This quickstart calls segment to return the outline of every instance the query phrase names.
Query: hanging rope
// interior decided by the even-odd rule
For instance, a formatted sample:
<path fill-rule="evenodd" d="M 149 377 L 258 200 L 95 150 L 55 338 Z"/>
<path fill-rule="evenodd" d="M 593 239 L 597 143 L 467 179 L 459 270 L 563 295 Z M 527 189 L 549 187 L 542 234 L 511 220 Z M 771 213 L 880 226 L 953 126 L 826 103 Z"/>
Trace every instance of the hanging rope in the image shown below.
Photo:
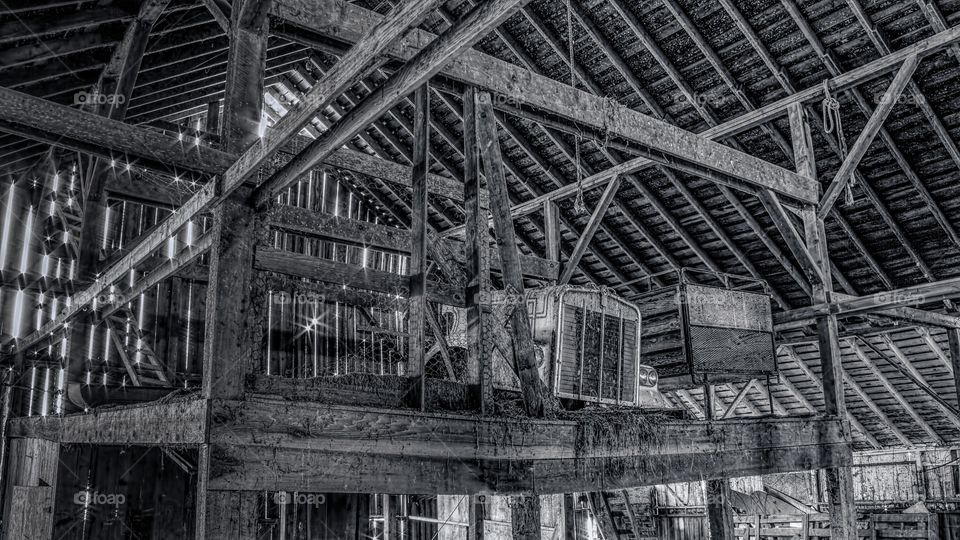
<path fill-rule="evenodd" d="M 574 203 L 574 211 L 580 214 L 586 213 L 586 208 L 584 200 L 583 183 L 583 178 L 581 166 L 581 157 L 580 146 L 581 136 L 577 134 L 575 144 L 575 163 L 577 174 L 577 194 Z"/>
<path fill-rule="evenodd" d="M 842 118 L 840 112 L 840 102 L 831 94 L 828 81 L 823 80 L 823 89 L 824 97 L 822 103 L 822 110 L 824 125 L 824 130 L 828 136 L 835 131 L 841 160 L 845 159 L 848 150 L 842 127 Z M 852 188 L 855 182 L 853 177 L 846 183 L 845 196 L 845 203 L 850 206 L 854 201 Z"/>
<path fill-rule="evenodd" d="M 566 21 L 567 27 L 568 55 L 567 59 L 570 73 L 570 87 L 576 87 L 576 76 L 574 66 L 574 48 L 573 25 L 573 11 L 572 0 L 566 0 Z M 583 179 L 580 150 L 581 142 L 581 137 L 577 135 L 574 143 L 575 165 L 575 170 L 577 181 L 577 194 L 574 203 L 574 211 L 581 214 L 586 211 L 584 200 L 582 183 Z"/>

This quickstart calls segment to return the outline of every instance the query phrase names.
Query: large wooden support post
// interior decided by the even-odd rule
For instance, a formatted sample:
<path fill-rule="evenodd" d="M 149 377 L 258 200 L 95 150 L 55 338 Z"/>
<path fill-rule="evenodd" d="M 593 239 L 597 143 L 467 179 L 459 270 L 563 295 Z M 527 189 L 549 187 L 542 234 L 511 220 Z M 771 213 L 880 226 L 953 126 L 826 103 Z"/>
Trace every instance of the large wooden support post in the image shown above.
<path fill-rule="evenodd" d="M 496 121 L 491 95 L 487 92 L 479 92 L 476 99 L 476 116 L 478 140 L 482 155 L 497 243 L 500 255 L 504 283 L 507 290 L 507 296 L 523 297 L 524 288 L 513 222 L 510 213 L 510 199 L 502 164 Z M 510 317 L 510 322 L 516 369 L 519 377 L 525 408 L 528 415 L 536 417 L 546 416 L 545 387 L 541 379 L 531 330 L 524 302 L 520 302 Z"/>
<path fill-rule="evenodd" d="M 728 478 L 719 478 L 717 479 L 708 479 L 705 483 L 706 505 L 710 534 L 710 538 L 716 540 L 726 540 L 734 538 L 733 510 L 731 503 L 731 490 Z"/>
<path fill-rule="evenodd" d="M 421 410 L 425 409 L 425 362 L 426 358 L 425 331 L 428 305 L 426 300 L 427 260 L 428 197 L 427 182 L 430 154 L 430 118 L 429 83 L 425 83 L 415 91 L 415 112 L 412 179 L 411 253 L 410 264 L 410 296 L 408 304 L 408 320 L 409 330 L 407 374 L 419 378 L 416 393 Z"/>
<path fill-rule="evenodd" d="M 250 190 L 242 188 L 213 209 L 210 281 L 207 292 L 204 356 L 204 376 L 203 393 L 206 398 L 236 398 L 241 396 L 244 378 L 251 368 L 252 354 L 251 327 L 253 271 L 256 213 L 248 201 Z M 234 154 L 241 153 L 257 141 L 259 134 L 267 44 L 266 17 L 250 19 L 249 11 L 264 10 L 250 4 L 270 3 L 257 0 L 247 0 L 232 10 L 231 32 L 222 127 L 222 150 Z"/>
<path fill-rule="evenodd" d="M 490 247 L 489 218 L 490 212 L 488 203 L 481 195 L 481 180 L 479 172 L 479 149 L 477 139 L 475 107 L 476 88 L 468 87 L 464 94 L 464 202 L 466 217 L 465 246 L 466 252 L 466 289 L 465 294 L 467 313 L 467 383 L 477 388 L 482 414 L 488 414 L 493 403 L 492 364 L 495 334 L 489 300 L 491 291 L 489 245 Z"/>
<path fill-rule="evenodd" d="M 828 416 L 844 417 L 846 412 L 844 398 L 843 377 L 837 320 L 835 314 L 817 317 L 817 327 L 819 350 L 821 361 L 825 411 Z M 836 539 L 853 540 L 857 539 L 852 474 L 850 467 L 839 467 L 825 469 L 832 537 Z M 829 302 L 832 291 L 831 270 L 823 218 L 817 215 L 816 208 L 808 206 L 801 210 L 807 247 L 823 278 L 820 282 L 812 283 L 812 299 L 814 304 Z M 817 174 L 812 141 L 806 114 L 801 104 L 793 104 L 788 109 L 794 153 L 798 172 L 806 177 L 815 179 Z"/>
<path fill-rule="evenodd" d="M 528 493 L 511 497 L 512 538 L 515 540 L 540 540 L 542 535 L 541 528 L 541 518 L 540 497 L 535 494 Z"/>
<path fill-rule="evenodd" d="M 257 302 L 264 301 L 263 294 L 257 294 L 253 267 L 258 215 L 249 202 L 250 188 L 242 187 L 213 209 L 213 224 L 209 233 L 213 239 L 210 260 L 210 277 L 207 291 L 202 394 L 205 399 L 237 399 L 243 397 L 245 376 L 254 369 L 256 340 L 254 314 Z M 232 12 L 227 77 L 221 129 L 223 151 L 239 155 L 256 142 L 259 136 L 268 35 L 266 14 L 269 9 L 270 0 L 247 0 L 235 3 Z M 207 493 L 206 484 L 213 458 L 207 445 L 200 448 L 196 538 L 215 539 L 239 538 L 232 533 L 237 529 L 230 524 L 242 513 L 251 511 L 244 494 Z"/>
<path fill-rule="evenodd" d="M 144 2 L 137 17 L 130 25 L 111 59 L 101 74 L 93 93 L 94 99 L 89 99 L 81 105 L 91 107 L 93 113 L 115 120 L 123 121 L 137 79 L 152 27 L 171 0 L 149 0 Z M 78 277 L 82 283 L 92 281 L 98 269 L 107 209 L 106 190 L 106 179 L 115 172 L 108 162 L 94 158 L 82 160 L 86 167 L 83 184 L 83 216 L 79 238 Z"/>

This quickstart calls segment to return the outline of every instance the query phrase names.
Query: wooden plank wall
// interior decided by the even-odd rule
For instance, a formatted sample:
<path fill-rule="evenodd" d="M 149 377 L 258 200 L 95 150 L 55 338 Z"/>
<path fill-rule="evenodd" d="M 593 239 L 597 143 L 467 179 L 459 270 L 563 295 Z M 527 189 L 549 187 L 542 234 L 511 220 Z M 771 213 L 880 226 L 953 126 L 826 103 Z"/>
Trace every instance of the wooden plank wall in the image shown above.
<path fill-rule="evenodd" d="M 57 486 L 59 467 L 58 459 L 59 451 L 59 444 L 39 439 L 14 439 L 9 442 L 9 452 L 10 460 L 7 466 L 4 499 L 6 505 L 4 509 L 4 538 L 16 538 L 8 527 L 11 525 L 10 513 L 18 506 L 12 502 L 16 500 L 15 491 L 17 487 Z M 47 525 L 33 524 L 29 527 L 41 527 L 46 530 Z M 38 492 L 30 496 L 41 496 Z M 49 518 L 52 527 L 52 514 Z"/>

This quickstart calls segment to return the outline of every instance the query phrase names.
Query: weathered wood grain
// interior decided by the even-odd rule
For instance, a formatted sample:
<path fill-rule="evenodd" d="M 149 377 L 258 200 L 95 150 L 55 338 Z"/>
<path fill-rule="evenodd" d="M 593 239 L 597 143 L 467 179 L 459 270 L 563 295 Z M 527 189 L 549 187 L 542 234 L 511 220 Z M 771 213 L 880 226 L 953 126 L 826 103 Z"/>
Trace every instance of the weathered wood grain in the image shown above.
<path fill-rule="evenodd" d="M 13 419 L 10 424 L 10 437 L 15 438 L 31 438 L 57 442 L 63 444 L 83 444 L 173 446 L 198 444 L 203 443 L 206 425 L 207 402 L 197 399 L 185 399 L 166 403 L 129 406 L 63 416 L 34 417 Z"/>
<path fill-rule="evenodd" d="M 582 491 L 699 479 L 726 469 L 730 475 L 795 470 L 848 463 L 850 458 L 847 430 L 839 421 L 814 419 L 738 420 L 719 422 L 666 422 L 653 426 L 649 436 L 630 430 L 598 430 L 587 421 L 558 421 L 484 418 L 265 400 L 248 400 L 244 402 L 217 401 L 212 404 L 211 441 L 221 464 L 210 479 L 216 489 L 294 489 L 306 491 L 335 491 L 350 487 L 352 491 L 439 493 L 511 493 L 528 490 L 539 493 Z M 317 468 L 311 464 L 330 459 L 327 467 Z"/>

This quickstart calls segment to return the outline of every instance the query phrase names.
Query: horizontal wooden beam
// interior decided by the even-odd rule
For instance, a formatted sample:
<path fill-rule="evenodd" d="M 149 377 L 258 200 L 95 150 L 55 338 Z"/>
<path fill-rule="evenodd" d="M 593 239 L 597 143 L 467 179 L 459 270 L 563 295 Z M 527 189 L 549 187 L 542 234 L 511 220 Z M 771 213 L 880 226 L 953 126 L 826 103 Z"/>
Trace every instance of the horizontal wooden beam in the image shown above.
<path fill-rule="evenodd" d="M 631 413 L 616 412 L 570 421 L 486 418 L 260 399 L 243 402 L 215 401 L 212 405 L 210 440 L 215 465 L 209 484 L 210 489 L 430 493 L 554 493 L 616 489 L 718 477 L 725 474 L 740 476 L 848 465 L 851 459 L 848 427 L 836 420 L 808 419 L 756 419 L 715 422 L 689 421 L 642 422 Z M 603 427 L 614 421 L 635 427 L 614 432 Z"/>
<path fill-rule="evenodd" d="M 906 306 L 897 306 L 875 310 L 871 314 L 907 321 L 918 325 L 948 328 L 960 328 L 960 317 Z M 816 317 L 812 318 L 802 319 L 775 323 L 775 331 L 782 332 L 802 328 L 816 323 Z M 851 300 L 859 297 L 841 293 L 832 293 L 835 300 Z M 878 329 L 874 333 L 882 331 Z"/>
<path fill-rule="evenodd" d="M 204 443 L 207 421 L 207 402 L 199 399 L 182 399 L 160 404 L 151 403 L 63 416 L 29 417 L 11 419 L 8 432 L 12 438 L 37 438 L 67 444 L 171 446 L 196 445 Z"/>
<path fill-rule="evenodd" d="M 907 58 L 914 55 L 922 57 L 938 52 L 960 40 L 960 27 L 953 27 L 908 47 L 894 52 L 858 68 L 842 74 L 829 80 L 828 85 L 833 93 L 848 89 L 881 76 L 895 69 Z M 823 86 L 818 84 L 703 131 L 699 135 L 715 140 L 731 136 L 748 130 L 784 115 L 791 105 L 822 98 Z M 580 186 L 576 183 L 569 184 L 529 200 L 514 205 L 511 209 L 511 215 L 518 216 L 536 212 L 545 201 L 557 201 L 574 195 L 578 189 L 590 190 L 603 185 L 617 175 L 634 173 L 654 165 L 653 161 L 645 157 L 637 157 L 585 178 Z M 462 229 L 458 227 L 450 234 L 462 234 Z"/>
<path fill-rule="evenodd" d="M 257 248 L 255 266 L 259 270 L 274 272 L 314 280 L 337 284 L 343 287 L 355 288 L 384 293 L 405 298 L 409 297 L 410 289 L 408 276 L 366 268 L 307 255 L 271 248 Z M 429 280 L 427 287 L 427 296 L 430 301 L 455 306 L 464 306 L 464 290 Z"/>
<path fill-rule="evenodd" d="M 742 189 L 756 187 L 772 189 L 779 194 L 813 204 L 818 201 L 818 187 L 816 182 L 768 162 L 733 149 L 628 108 L 614 101 L 595 96 L 469 48 L 444 65 L 443 74 L 456 80 L 495 92 L 499 98 L 551 113 L 577 125 L 621 138 L 631 144 L 639 154 L 654 161 L 690 171 L 700 171 L 712 179 L 717 172 L 733 187 Z M 383 16 L 342 0 L 279 0 L 274 3 L 273 15 L 322 35 L 353 44 L 361 38 L 367 29 L 383 20 Z M 414 29 L 386 50 L 388 55 L 408 61 L 435 39 L 434 34 Z"/>
<path fill-rule="evenodd" d="M 186 144 L 174 137 L 114 120 L 5 88 L 0 87 L 0 130 L 68 149 L 91 154 L 108 159 L 131 161 L 140 166 L 148 166 L 163 171 L 192 171 L 211 174 L 220 174 L 234 161 L 234 156 L 203 145 Z"/>
<path fill-rule="evenodd" d="M 267 218 L 269 225 L 285 231 L 312 237 L 320 237 L 357 246 L 398 253 L 409 254 L 411 242 L 408 230 L 316 212 L 303 208 L 291 206 L 280 206 L 270 212 Z M 521 270 L 525 276 L 539 279 L 552 280 L 557 279 L 560 263 L 529 255 L 520 255 Z M 441 239 L 446 245 L 445 253 L 453 253 L 458 257 L 456 262 L 463 263 L 466 256 L 463 242 L 449 239 Z M 499 270 L 501 265 L 498 250 L 490 247 L 491 268 Z"/>
<path fill-rule="evenodd" d="M 787 323 L 810 320 L 819 316 L 834 314 L 840 316 L 874 313 L 899 306 L 918 306 L 960 297 L 960 276 L 943 280 L 906 287 L 889 291 L 885 291 L 866 296 L 854 297 L 840 297 L 829 303 L 823 303 L 774 314 L 774 323 L 782 328 Z"/>

